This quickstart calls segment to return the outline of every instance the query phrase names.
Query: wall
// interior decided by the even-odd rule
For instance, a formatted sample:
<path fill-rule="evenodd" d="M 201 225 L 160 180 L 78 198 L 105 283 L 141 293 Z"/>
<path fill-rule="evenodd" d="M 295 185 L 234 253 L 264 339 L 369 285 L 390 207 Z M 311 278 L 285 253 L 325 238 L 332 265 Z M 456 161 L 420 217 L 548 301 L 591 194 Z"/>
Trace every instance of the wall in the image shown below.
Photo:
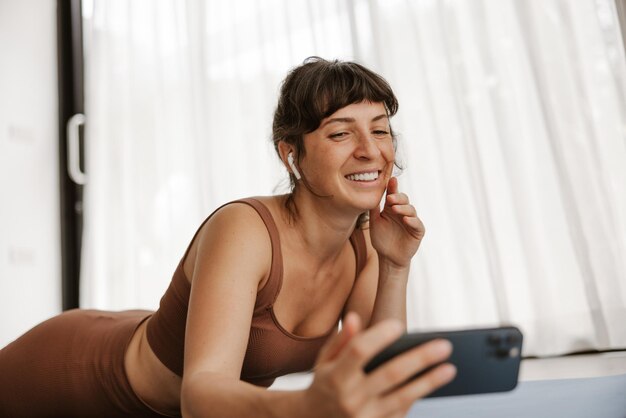
<path fill-rule="evenodd" d="M 0 0 L 0 348 L 38 322 L 61 311 L 60 232 L 58 164 L 56 5 L 55 0 Z"/>

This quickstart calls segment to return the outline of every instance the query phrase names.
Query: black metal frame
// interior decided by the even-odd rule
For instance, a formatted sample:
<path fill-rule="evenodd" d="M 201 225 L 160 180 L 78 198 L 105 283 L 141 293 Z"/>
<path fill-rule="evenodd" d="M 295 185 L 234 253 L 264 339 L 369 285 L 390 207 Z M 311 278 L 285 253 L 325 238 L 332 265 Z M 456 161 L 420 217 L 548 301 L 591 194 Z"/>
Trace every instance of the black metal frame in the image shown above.
<path fill-rule="evenodd" d="M 75 113 L 83 113 L 84 106 L 83 87 L 83 65 L 81 0 L 57 0 L 58 85 L 59 125 L 59 161 L 61 232 L 62 280 L 62 304 L 63 310 L 79 307 L 79 286 L 82 232 L 83 217 L 82 212 L 82 203 L 83 187 L 73 182 L 68 175 L 67 166 L 67 122 Z"/>

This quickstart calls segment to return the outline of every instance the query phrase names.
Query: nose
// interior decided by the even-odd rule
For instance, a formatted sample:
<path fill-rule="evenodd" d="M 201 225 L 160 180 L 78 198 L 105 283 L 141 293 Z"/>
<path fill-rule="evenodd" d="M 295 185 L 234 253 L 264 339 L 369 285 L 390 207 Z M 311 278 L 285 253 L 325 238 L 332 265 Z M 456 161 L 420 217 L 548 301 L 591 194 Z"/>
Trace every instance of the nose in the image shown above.
<path fill-rule="evenodd" d="M 356 146 L 354 152 L 355 158 L 360 159 L 373 159 L 382 154 L 380 150 L 376 140 L 369 135 L 368 132 L 361 132 L 357 137 L 356 142 Z"/>

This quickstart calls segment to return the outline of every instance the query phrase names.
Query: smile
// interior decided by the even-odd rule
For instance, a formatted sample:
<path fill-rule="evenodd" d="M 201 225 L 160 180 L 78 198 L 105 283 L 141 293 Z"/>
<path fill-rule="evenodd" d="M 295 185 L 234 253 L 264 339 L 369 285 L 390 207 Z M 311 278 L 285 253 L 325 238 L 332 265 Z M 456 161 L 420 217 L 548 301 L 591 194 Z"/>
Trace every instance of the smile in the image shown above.
<path fill-rule="evenodd" d="M 377 180 L 379 175 L 378 171 L 374 171 L 372 172 L 360 173 L 356 174 L 352 174 L 345 176 L 348 179 L 354 181 L 373 181 Z"/>

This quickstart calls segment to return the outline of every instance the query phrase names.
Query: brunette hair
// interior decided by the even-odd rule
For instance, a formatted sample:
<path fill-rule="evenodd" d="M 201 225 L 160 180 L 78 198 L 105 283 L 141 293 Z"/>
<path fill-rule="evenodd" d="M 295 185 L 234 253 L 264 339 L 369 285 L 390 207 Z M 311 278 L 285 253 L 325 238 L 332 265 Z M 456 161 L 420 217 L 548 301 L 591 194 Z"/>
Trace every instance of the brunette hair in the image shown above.
<path fill-rule="evenodd" d="M 308 57 L 300 66 L 293 68 L 282 82 L 277 106 L 274 114 L 272 130 L 272 141 L 278 154 L 278 144 L 282 141 L 293 146 L 295 150 L 295 159 L 298 163 L 305 154 L 303 135 L 317 130 L 323 120 L 342 108 L 351 104 L 367 101 L 374 103 L 383 103 L 389 118 L 395 115 L 398 109 L 398 101 L 387 81 L 379 75 L 355 62 L 335 60 L 330 61 L 317 57 Z M 289 215 L 295 218 L 298 213 L 293 200 L 296 181 L 294 175 L 290 173 L 291 192 L 285 202 Z M 315 194 L 303 175 L 302 182 L 311 192 Z M 391 130 L 392 139 L 395 149 L 396 141 L 396 134 Z"/>

